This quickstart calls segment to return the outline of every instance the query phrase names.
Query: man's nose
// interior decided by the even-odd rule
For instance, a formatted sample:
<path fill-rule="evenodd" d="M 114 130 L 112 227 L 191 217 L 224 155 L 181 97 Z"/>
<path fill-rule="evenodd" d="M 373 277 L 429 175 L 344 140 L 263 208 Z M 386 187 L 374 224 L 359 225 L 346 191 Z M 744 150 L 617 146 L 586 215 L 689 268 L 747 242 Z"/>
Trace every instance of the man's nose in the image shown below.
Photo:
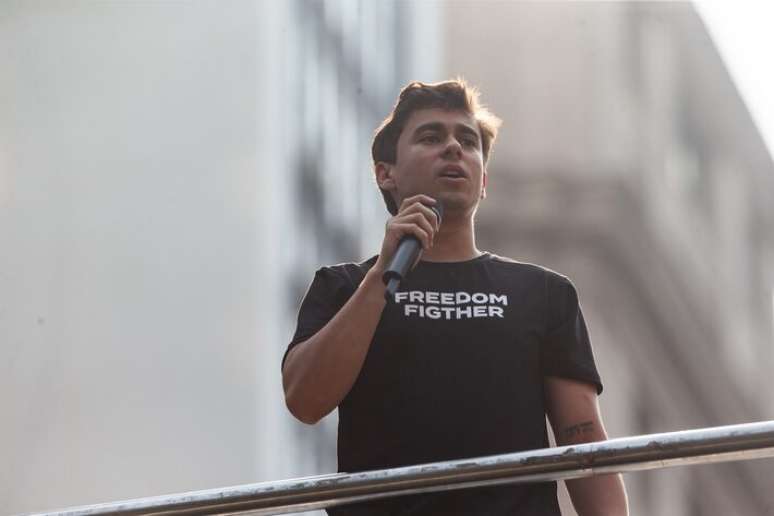
<path fill-rule="evenodd" d="M 444 156 L 447 157 L 459 159 L 461 158 L 462 151 L 462 147 L 455 137 L 450 137 L 447 141 L 444 150 Z"/>

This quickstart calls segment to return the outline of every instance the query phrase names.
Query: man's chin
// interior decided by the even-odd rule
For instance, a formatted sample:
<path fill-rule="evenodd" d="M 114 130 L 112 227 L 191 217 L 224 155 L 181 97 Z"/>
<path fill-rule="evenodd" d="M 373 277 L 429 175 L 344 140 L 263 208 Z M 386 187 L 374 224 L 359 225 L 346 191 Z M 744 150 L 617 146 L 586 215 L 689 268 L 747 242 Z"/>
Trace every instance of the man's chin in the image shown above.
<path fill-rule="evenodd" d="M 478 204 L 478 200 L 471 200 L 469 196 L 461 195 L 451 192 L 442 192 L 434 196 L 434 197 L 442 203 L 445 212 L 468 212 L 466 211 L 474 212 Z"/>

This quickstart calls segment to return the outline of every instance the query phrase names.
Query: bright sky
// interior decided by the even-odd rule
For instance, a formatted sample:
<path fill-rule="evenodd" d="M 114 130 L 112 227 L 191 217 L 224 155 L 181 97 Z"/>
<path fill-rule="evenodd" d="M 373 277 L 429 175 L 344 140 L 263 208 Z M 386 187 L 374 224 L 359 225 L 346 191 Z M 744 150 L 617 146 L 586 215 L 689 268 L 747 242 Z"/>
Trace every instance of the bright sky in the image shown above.
<path fill-rule="evenodd" d="M 694 5 L 703 19 L 734 81 L 754 119 L 767 145 L 770 155 L 774 153 L 774 59 L 771 54 L 774 49 L 774 3 L 770 0 L 695 0 Z"/>

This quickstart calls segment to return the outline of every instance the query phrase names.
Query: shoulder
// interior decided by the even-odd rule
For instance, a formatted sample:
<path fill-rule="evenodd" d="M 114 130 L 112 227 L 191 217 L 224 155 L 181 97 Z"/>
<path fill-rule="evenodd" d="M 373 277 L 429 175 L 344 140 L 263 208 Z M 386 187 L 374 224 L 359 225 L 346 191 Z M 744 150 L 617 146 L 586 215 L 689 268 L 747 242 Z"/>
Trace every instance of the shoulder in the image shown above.
<path fill-rule="evenodd" d="M 514 260 L 510 258 L 489 253 L 492 257 L 488 261 L 492 269 L 501 281 L 514 284 L 528 284 L 542 292 L 542 296 L 551 304 L 559 299 L 577 299 L 578 293 L 574 283 L 567 275 L 542 265 Z"/>
<path fill-rule="evenodd" d="M 572 281 L 566 275 L 542 265 L 528 262 L 518 261 L 510 258 L 490 253 L 490 258 L 489 263 L 494 267 L 507 271 L 517 272 L 542 278 L 547 283 L 572 285 Z"/>
<path fill-rule="evenodd" d="M 357 287 L 367 272 L 372 268 L 376 261 L 377 255 L 360 262 L 345 262 L 321 267 L 317 270 L 316 275 L 323 276 Z"/>

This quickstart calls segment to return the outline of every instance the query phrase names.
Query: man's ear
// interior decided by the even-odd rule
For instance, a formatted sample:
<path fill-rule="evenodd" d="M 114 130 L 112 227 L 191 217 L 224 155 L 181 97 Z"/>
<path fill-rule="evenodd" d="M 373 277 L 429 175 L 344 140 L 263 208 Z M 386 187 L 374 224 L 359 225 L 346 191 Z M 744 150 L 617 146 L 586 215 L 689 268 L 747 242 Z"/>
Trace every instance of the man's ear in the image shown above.
<path fill-rule="evenodd" d="M 376 182 L 380 189 L 389 191 L 393 191 L 395 188 L 395 184 L 392 176 L 393 166 L 388 163 L 380 161 L 375 164 L 374 169 Z"/>
<path fill-rule="evenodd" d="M 486 169 L 484 169 L 483 174 L 483 179 L 482 188 L 481 192 L 480 199 L 485 199 L 486 197 L 486 188 L 488 175 Z"/>

